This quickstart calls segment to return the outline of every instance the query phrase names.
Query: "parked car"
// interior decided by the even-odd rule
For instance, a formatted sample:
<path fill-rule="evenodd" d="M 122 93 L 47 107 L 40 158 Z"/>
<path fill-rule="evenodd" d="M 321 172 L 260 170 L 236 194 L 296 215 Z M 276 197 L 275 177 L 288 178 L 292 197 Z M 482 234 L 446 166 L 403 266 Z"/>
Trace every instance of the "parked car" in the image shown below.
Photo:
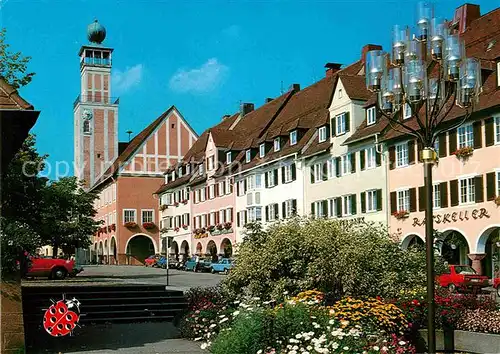
<path fill-rule="evenodd" d="M 228 273 L 230 269 L 234 267 L 234 263 L 231 259 L 227 258 L 222 258 L 216 263 L 212 263 L 211 266 L 211 273 L 221 273 L 226 274 Z"/>
<path fill-rule="evenodd" d="M 179 261 L 174 258 L 169 258 L 168 265 L 169 269 L 182 269 L 184 265 L 183 262 Z"/>
<path fill-rule="evenodd" d="M 437 278 L 439 285 L 443 287 L 447 287 L 450 291 L 454 292 L 458 290 L 471 290 L 476 291 L 489 286 L 488 277 L 484 276 L 478 275 L 474 269 L 468 265 L 449 265 L 448 272 L 438 276 Z"/>
<path fill-rule="evenodd" d="M 201 271 L 206 271 L 210 270 L 211 264 L 211 260 L 207 258 L 206 259 L 202 258 L 199 263 L 198 271 L 203 272 Z M 192 257 L 185 262 L 184 269 L 187 271 L 196 271 L 196 257 Z"/>
<path fill-rule="evenodd" d="M 46 277 L 50 279 L 56 279 L 58 280 L 63 279 L 67 276 L 72 274 L 75 270 L 75 260 L 70 260 L 54 258 L 45 258 L 34 256 L 29 256 L 29 262 L 28 271 L 26 275 L 28 277 Z"/>
<path fill-rule="evenodd" d="M 496 291 L 498 296 L 500 297 L 500 278 L 494 278 L 493 281 L 493 286 Z"/>
<path fill-rule="evenodd" d="M 152 255 L 147 258 L 146 258 L 144 263 L 146 267 L 154 267 L 156 266 L 157 258 L 158 260 L 158 255 Z"/>
<path fill-rule="evenodd" d="M 166 269 L 167 265 L 167 260 L 165 256 L 160 256 L 159 258 L 158 256 L 156 263 L 156 267 L 157 267 L 161 268 Z"/>

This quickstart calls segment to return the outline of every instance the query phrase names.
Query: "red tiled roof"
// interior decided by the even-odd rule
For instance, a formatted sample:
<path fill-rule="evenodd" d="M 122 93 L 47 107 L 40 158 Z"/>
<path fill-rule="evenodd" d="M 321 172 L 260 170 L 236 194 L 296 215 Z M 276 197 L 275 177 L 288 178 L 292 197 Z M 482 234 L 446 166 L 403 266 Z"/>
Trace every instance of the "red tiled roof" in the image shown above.
<path fill-rule="evenodd" d="M 15 89 L 10 85 L 0 76 L 0 110 L 33 110 L 33 106 L 22 98 L 18 93 L 16 89 Z"/>
<path fill-rule="evenodd" d="M 344 87 L 347 94 L 351 100 L 367 100 L 371 98 L 372 94 L 366 87 L 365 76 L 357 75 L 344 75 L 340 74 L 339 77 Z"/>
<path fill-rule="evenodd" d="M 306 157 L 314 155 L 318 153 L 324 152 L 330 149 L 330 148 L 333 144 L 328 140 L 321 143 L 317 143 L 317 142 L 310 144 L 307 148 L 302 154 L 303 157 Z"/>

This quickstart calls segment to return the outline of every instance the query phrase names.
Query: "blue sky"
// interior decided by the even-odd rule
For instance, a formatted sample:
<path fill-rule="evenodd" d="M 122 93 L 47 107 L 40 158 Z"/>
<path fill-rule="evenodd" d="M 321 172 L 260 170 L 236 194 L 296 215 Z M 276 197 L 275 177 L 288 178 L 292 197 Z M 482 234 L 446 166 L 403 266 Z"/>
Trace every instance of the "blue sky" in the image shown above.
<path fill-rule="evenodd" d="M 7 40 L 11 47 L 33 57 L 29 69 L 37 73 L 32 82 L 20 94 L 42 112 L 33 132 L 37 134 L 37 145 L 40 153 L 49 153 L 49 163 L 73 160 L 73 103 L 79 92 L 79 60 L 77 54 L 80 46 L 87 43 L 86 26 L 96 18 L 106 27 L 107 37 L 104 44 L 115 49 L 113 59 L 113 96 L 120 96 L 119 121 L 119 139 L 127 140 L 126 130 L 130 129 L 136 134 L 169 107 L 175 105 L 198 133 L 219 121 L 223 115 L 237 111 L 240 101 L 262 105 L 266 97 L 278 97 L 282 86 L 285 90 L 293 83 L 300 83 L 302 88 L 322 78 L 326 62 L 350 63 L 359 59 L 362 46 L 368 43 L 380 44 L 389 48 L 392 24 L 414 24 L 416 1 L 387 1 L 383 0 L 347 1 L 264 1 L 254 2 L 232 1 L 68 1 L 0 0 L 0 27 L 7 27 Z M 450 19 L 455 11 L 464 1 L 440 0 L 436 7 L 437 14 Z M 481 5 L 481 14 L 495 9 L 495 1 L 482 0 L 473 2 Z"/>

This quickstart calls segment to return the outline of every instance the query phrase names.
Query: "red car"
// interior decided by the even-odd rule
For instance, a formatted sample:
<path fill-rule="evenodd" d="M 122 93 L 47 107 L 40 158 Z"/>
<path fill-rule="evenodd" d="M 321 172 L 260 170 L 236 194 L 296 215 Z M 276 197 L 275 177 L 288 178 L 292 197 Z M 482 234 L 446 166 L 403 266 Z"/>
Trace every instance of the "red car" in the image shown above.
<path fill-rule="evenodd" d="M 437 279 L 441 287 L 447 287 L 450 291 L 454 292 L 458 289 L 467 290 L 478 290 L 485 287 L 489 287 L 488 277 L 484 276 L 478 275 L 474 269 L 468 265 L 449 265 L 449 269 L 448 272 L 438 276 Z"/>
<path fill-rule="evenodd" d="M 159 260 L 160 255 L 152 255 L 145 259 L 144 265 L 147 267 L 156 267 L 157 263 L 158 258 Z"/>
<path fill-rule="evenodd" d="M 496 290 L 498 296 L 500 297 L 500 278 L 494 278 L 493 282 L 493 286 Z"/>
<path fill-rule="evenodd" d="M 64 279 L 68 275 L 72 275 L 76 269 L 74 260 L 70 260 L 51 258 L 35 257 L 31 256 L 30 259 L 30 263 L 26 277 L 47 277 L 50 279 Z"/>

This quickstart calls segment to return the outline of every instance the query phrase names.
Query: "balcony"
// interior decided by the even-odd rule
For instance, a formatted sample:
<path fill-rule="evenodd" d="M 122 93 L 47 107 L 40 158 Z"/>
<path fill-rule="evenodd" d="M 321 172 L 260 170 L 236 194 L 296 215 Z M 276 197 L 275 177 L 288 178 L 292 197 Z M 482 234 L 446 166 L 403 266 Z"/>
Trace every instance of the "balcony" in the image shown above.
<path fill-rule="evenodd" d="M 101 95 L 103 94 L 97 93 L 93 95 L 79 95 L 74 102 L 74 108 L 80 103 L 85 103 L 100 104 L 105 105 L 112 104 L 116 105 L 119 104 L 119 98 L 117 97 L 110 97 L 106 95 Z"/>

